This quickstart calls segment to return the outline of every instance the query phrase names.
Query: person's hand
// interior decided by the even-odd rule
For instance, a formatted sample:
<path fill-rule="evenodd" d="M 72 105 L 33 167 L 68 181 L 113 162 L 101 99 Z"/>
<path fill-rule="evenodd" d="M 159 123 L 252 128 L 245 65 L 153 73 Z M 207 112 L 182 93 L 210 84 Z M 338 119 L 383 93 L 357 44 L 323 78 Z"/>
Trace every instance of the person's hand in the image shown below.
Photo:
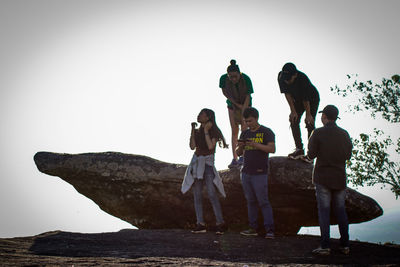
<path fill-rule="evenodd" d="M 308 125 L 314 126 L 315 121 L 313 116 L 310 114 L 306 114 L 305 122 L 307 126 Z"/>
<path fill-rule="evenodd" d="M 195 129 L 197 125 L 197 123 L 196 122 L 192 122 L 191 125 L 192 129 Z"/>
<path fill-rule="evenodd" d="M 292 124 L 293 123 L 298 119 L 298 114 L 294 111 L 292 111 L 289 116 L 289 120 Z"/>
<path fill-rule="evenodd" d="M 238 139 L 240 140 L 237 140 L 237 147 L 240 147 L 245 145 L 246 143 L 246 141 L 242 139 Z"/>
<path fill-rule="evenodd" d="M 255 142 L 251 139 L 247 139 L 245 143 L 247 145 L 245 146 L 250 146 L 254 148 L 255 148 L 256 144 L 256 142 Z"/>
<path fill-rule="evenodd" d="M 210 130 L 212 126 L 212 122 L 208 121 L 204 126 L 204 130 L 207 131 L 209 131 Z"/>
<path fill-rule="evenodd" d="M 243 105 L 233 101 L 231 101 L 233 105 L 234 104 L 238 109 L 243 110 Z"/>

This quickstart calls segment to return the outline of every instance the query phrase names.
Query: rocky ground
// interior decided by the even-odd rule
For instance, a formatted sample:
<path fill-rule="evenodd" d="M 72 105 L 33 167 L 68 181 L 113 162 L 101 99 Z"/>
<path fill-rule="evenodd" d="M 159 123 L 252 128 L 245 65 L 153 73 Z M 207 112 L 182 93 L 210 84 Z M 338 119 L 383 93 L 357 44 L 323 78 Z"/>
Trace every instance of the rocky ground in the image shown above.
<path fill-rule="evenodd" d="M 277 237 L 273 240 L 269 240 L 259 237 L 244 237 L 235 232 L 228 232 L 223 235 L 216 235 L 211 232 L 203 234 L 193 234 L 186 230 L 124 230 L 114 233 L 85 234 L 55 231 L 32 237 L 25 237 L 0 239 L 0 266 L 92 266 L 97 265 L 128 266 L 132 265 L 149 266 L 263 266 L 373 266 L 400 266 L 400 247 L 393 245 L 380 245 L 370 243 L 351 241 L 351 254 L 347 256 L 341 254 L 338 250 L 338 240 L 333 240 L 331 256 L 313 256 L 311 250 L 317 247 L 319 243 L 319 237 L 302 235 Z"/>

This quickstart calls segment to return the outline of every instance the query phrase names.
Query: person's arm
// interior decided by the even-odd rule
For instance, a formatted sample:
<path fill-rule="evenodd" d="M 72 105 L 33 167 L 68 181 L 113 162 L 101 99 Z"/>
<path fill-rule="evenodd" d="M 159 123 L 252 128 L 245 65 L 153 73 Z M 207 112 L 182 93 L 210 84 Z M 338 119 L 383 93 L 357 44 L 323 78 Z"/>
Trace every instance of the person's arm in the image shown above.
<path fill-rule="evenodd" d="M 211 122 L 207 122 L 204 127 L 205 137 L 205 141 L 206 139 L 207 146 L 209 150 L 213 150 L 215 148 L 217 139 L 215 138 L 211 138 L 209 132 L 212 126 L 212 124 Z"/>
<path fill-rule="evenodd" d="M 317 142 L 317 138 L 314 133 L 316 131 L 314 130 L 311 135 L 308 142 L 308 149 L 307 156 L 311 159 L 313 159 L 317 157 L 317 149 L 318 151 Z"/>
<path fill-rule="evenodd" d="M 247 94 L 243 105 L 242 110 L 243 111 L 247 108 L 249 107 L 250 101 L 250 96 L 251 95 Z"/>
<path fill-rule="evenodd" d="M 231 101 L 232 101 L 228 93 L 227 92 L 225 87 L 222 87 L 221 89 L 224 96 Z"/>
<path fill-rule="evenodd" d="M 246 141 L 246 145 L 252 146 L 254 148 L 262 151 L 268 153 L 275 153 L 276 148 L 275 147 L 275 142 L 269 142 L 266 144 L 257 143 L 251 140 L 247 140 L 249 141 Z"/>
<path fill-rule="evenodd" d="M 227 76 L 225 75 L 223 75 L 220 77 L 219 86 L 221 89 L 224 96 L 233 104 L 237 106 L 238 106 L 238 103 L 232 99 L 232 97 L 227 91 L 225 86 L 225 82 L 227 78 Z"/>
<path fill-rule="evenodd" d="M 294 105 L 294 101 L 292 96 L 290 95 L 292 94 L 286 93 L 285 92 L 285 96 L 290 108 L 291 112 L 292 112 L 296 113 Z"/>
<path fill-rule="evenodd" d="M 315 123 L 315 118 L 312 116 L 310 108 L 310 99 L 312 98 L 313 88 L 314 87 L 311 83 L 309 79 L 306 75 L 300 75 L 300 73 L 298 77 L 299 83 L 299 88 L 302 100 L 303 100 L 303 105 L 306 113 L 305 122 L 308 125 L 312 125 L 312 127 Z"/>
<path fill-rule="evenodd" d="M 190 140 L 190 149 L 193 150 L 194 150 L 196 146 L 195 137 L 195 131 L 196 123 L 194 122 L 190 125 L 192 126 Z"/>
<path fill-rule="evenodd" d="M 254 92 L 251 80 L 246 74 L 242 73 L 243 78 L 245 82 L 247 88 L 247 92 L 245 100 L 242 107 L 241 106 L 242 112 L 247 108 L 249 107 L 251 98 L 251 94 L 254 93 Z"/>
<path fill-rule="evenodd" d="M 294 105 L 294 101 L 292 95 L 288 93 L 285 93 L 285 96 L 290 108 L 291 113 L 290 113 L 289 117 L 289 121 L 292 122 L 296 121 L 298 117 L 298 115 L 295 109 Z"/>
<path fill-rule="evenodd" d="M 238 107 L 242 112 L 248 107 L 249 107 L 250 101 L 250 95 L 246 95 L 246 96 L 245 100 L 243 104 L 240 104 L 232 100 L 231 101 L 234 105 Z"/>
<path fill-rule="evenodd" d="M 231 96 L 227 93 L 225 88 L 221 88 L 223 95 L 234 105 L 240 108 L 244 107 L 243 106 L 235 101 L 232 97 L 231 99 Z"/>
<path fill-rule="evenodd" d="M 352 156 L 352 152 L 353 146 L 351 139 L 348 133 L 346 131 L 346 150 L 347 148 L 346 155 L 346 160 L 350 160 L 351 156 Z"/>
<path fill-rule="evenodd" d="M 314 125 L 315 121 L 315 119 L 312 115 L 310 111 L 310 102 L 308 100 L 304 100 L 303 103 L 306 113 L 305 123 L 310 125 Z"/>

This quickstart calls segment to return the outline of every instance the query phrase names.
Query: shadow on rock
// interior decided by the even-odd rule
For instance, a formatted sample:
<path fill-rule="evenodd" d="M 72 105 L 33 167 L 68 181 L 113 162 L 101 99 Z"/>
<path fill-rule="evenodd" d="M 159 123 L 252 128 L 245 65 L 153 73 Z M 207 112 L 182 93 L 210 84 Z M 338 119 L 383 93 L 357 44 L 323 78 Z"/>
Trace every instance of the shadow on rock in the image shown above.
<path fill-rule="evenodd" d="M 40 255 L 66 257 L 85 257 L 89 258 L 102 257 L 124 258 L 128 259 L 139 258 L 152 258 L 167 257 L 182 260 L 189 258 L 197 258 L 207 260 L 217 260 L 225 262 L 238 262 L 284 264 L 351 264 L 358 265 L 381 264 L 400 264 L 400 248 L 360 242 L 351 241 L 351 254 L 347 256 L 341 254 L 338 250 L 339 243 L 336 239 L 332 241 L 332 255 L 325 257 L 315 256 L 310 252 L 319 245 L 319 236 L 284 236 L 269 240 L 259 237 L 244 237 L 236 233 L 230 232 L 220 235 L 210 232 L 203 234 L 194 234 L 184 230 L 122 230 L 114 233 L 84 234 L 80 233 L 56 232 L 43 234 L 35 238 L 34 242 L 30 249 L 33 254 Z"/>

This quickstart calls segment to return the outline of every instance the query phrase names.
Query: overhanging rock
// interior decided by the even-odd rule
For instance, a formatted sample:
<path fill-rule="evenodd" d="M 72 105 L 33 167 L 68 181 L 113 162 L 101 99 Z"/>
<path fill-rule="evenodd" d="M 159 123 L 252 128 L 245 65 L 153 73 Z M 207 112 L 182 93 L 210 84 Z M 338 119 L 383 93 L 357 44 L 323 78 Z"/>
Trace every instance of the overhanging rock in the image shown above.
<path fill-rule="evenodd" d="M 115 152 L 75 154 L 63 154 L 47 152 L 38 152 L 33 158 L 39 170 L 48 175 L 57 176 L 74 186 L 77 191 L 94 201 L 101 209 L 110 214 L 143 229 L 186 228 L 192 227 L 195 223 L 195 217 L 192 192 L 183 195 L 180 191 L 182 180 L 187 166 L 162 162 L 145 156 L 126 154 Z M 318 226 L 317 207 L 314 187 L 311 182 L 312 165 L 299 161 L 291 160 L 284 157 L 271 157 L 269 161 L 270 165 L 269 182 L 269 194 L 274 216 L 276 230 L 277 234 L 296 234 L 302 226 Z M 221 198 L 221 202 L 224 218 L 230 229 L 237 230 L 247 227 L 247 207 L 240 181 L 239 169 L 219 171 L 224 183 L 227 198 Z M 358 223 L 371 220 L 383 214 L 382 208 L 371 198 L 351 189 L 347 189 L 346 206 L 350 223 Z M 206 195 L 203 202 L 205 221 L 211 224 L 216 222 Z M 332 216 L 332 225 L 337 223 Z"/>

